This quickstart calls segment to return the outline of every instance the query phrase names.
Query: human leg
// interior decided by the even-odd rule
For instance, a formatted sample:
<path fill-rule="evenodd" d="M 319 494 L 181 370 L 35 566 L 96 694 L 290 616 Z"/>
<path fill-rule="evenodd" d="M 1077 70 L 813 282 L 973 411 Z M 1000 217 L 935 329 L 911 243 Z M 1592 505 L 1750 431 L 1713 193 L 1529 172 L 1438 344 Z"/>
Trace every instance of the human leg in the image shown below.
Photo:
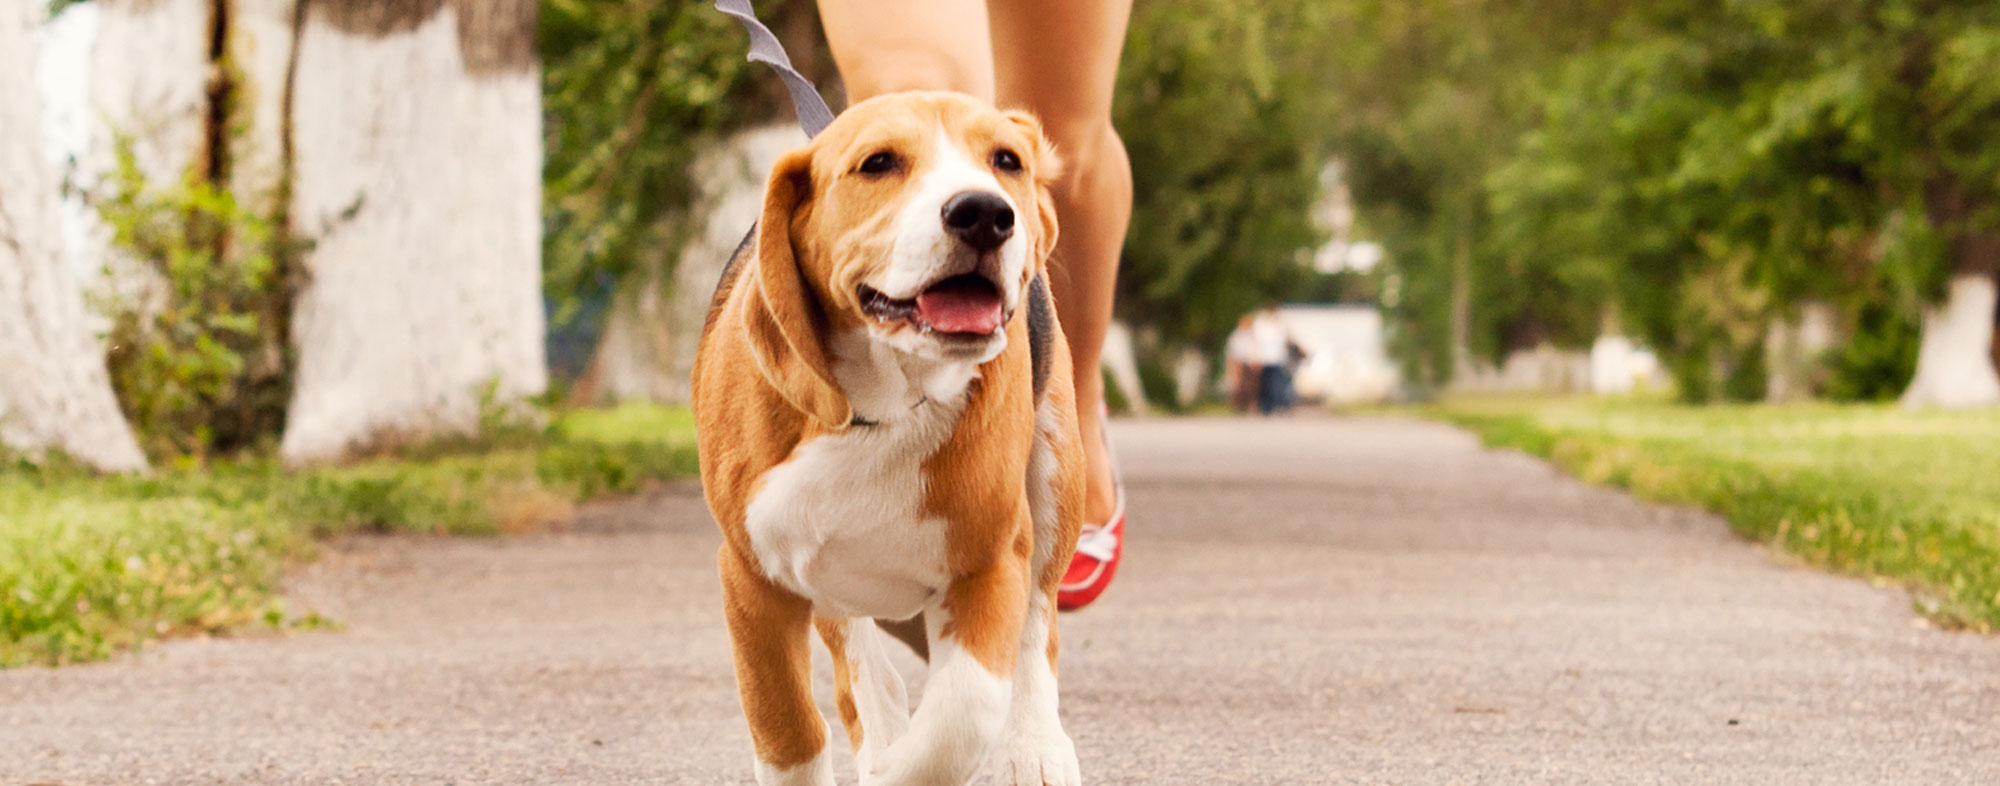
<path fill-rule="evenodd" d="M 991 101 L 995 97 L 993 57 L 985 0 L 817 0 L 822 22 L 850 103 L 888 93 L 910 90 L 953 90 Z"/>
<path fill-rule="evenodd" d="M 998 102 L 1003 106 L 1025 108 L 1038 115 L 1064 162 L 1065 174 L 1054 189 L 1060 232 L 1051 287 L 1072 356 L 1080 431 L 1085 437 L 1087 467 L 1086 521 L 1104 522 L 1116 506 L 1115 482 L 1108 449 L 1097 437 L 1104 391 L 1100 366 L 1103 341 L 1111 319 L 1119 255 L 1131 212 L 1132 187 L 1129 160 L 1111 122 L 1112 94 L 1130 11 L 1130 0 L 990 0 L 989 13 Z"/>

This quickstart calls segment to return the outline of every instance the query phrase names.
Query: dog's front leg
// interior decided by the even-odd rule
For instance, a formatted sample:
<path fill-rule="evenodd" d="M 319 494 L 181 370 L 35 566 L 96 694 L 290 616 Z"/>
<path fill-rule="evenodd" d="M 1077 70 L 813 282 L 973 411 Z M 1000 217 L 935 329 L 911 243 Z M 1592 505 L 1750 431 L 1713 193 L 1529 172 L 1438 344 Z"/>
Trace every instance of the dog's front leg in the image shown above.
<path fill-rule="evenodd" d="M 1014 676 L 1014 692 L 1007 730 L 1005 783 L 1009 786 L 1080 786 L 1081 778 L 1074 744 L 1063 729 L 1058 712 L 1058 694 L 1055 668 L 1057 655 L 1054 590 L 1033 592 L 1023 630 Z"/>
<path fill-rule="evenodd" d="M 1026 608 L 1028 561 L 1025 549 L 1009 550 L 980 571 L 954 580 L 941 599 L 925 610 L 930 648 L 930 675 L 908 731 L 880 756 L 864 786 L 957 786 L 973 779 L 1006 725 L 1013 684 L 1013 669 Z"/>
<path fill-rule="evenodd" d="M 729 545 L 723 545 L 719 558 L 726 613 L 740 694 L 756 754 L 756 775 L 759 786 L 835 786 L 827 747 L 827 727 L 811 696 L 810 602 L 770 582 Z"/>

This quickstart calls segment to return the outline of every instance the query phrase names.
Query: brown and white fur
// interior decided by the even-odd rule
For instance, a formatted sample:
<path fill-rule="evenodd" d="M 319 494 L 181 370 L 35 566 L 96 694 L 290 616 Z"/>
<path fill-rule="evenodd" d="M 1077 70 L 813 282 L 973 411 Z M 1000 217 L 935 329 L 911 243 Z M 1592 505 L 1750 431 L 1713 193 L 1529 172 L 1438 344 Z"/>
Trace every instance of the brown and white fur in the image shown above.
<path fill-rule="evenodd" d="M 810 693 L 809 628 L 816 628 L 833 655 L 838 708 L 866 786 L 966 784 L 997 754 L 1005 782 L 1022 786 L 1073 786 L 1080 782 L 1075 752 L 1057 714 L 1055 592 L 1080 530 L 1083 480 L 1070 361 L 1043 282 L 1057 230 L 1049 189 L 1059 165 L 1035 118 L 952 93 L 902 93 L 854 104 L 807 147 L 782 157 L 770 175 L 762 217 L 725 272 L 702 338 L 693 386 L 705 496 L 726 538 L 718 559 L 738 680 L 762 786 L 833 784 L 826 727 Z M 935 332 L 910 316 L 910 303 L 947 276 L 982 275 L 999 291 L 1005 314 L 989 334 Z M 979 249 L 943 225 L 947 201 L 970 192 L 999 196 L 1018 220 L 1002 243 Z M 931 674 L 912 714 L 904 684 L 887 657 L 885 626 L 906 619 Z"/>

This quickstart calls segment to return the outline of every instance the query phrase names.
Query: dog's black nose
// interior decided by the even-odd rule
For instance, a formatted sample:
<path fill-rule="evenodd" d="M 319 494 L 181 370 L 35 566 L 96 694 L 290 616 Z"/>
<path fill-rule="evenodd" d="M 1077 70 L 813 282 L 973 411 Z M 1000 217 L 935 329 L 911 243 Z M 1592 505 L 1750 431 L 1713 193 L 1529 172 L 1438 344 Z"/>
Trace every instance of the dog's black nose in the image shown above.
<path fill-rule="evenodd" d="M 1015 221 L 1013 210 L 1000 195 L 981 191 L 966 191 L 953 196 L 942 207 L 942 219 L 945 229 L 972 248 L 983 251 L 997 248 L 1011 236 Z"/>

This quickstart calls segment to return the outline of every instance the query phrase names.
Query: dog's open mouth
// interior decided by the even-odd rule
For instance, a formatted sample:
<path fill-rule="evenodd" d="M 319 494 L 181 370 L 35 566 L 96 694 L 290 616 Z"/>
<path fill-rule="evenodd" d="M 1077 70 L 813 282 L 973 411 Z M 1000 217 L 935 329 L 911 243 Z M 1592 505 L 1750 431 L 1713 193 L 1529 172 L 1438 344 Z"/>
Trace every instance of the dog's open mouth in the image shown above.
<path fill-rule="evenodd" d="M 891 298 L 864 284 L 858 290 L 864 313 L 884 322 L 906 321 L 926 331 L 943 334 L 947 337 L 983 337 L 993 334 L 1005 320 L 1003 297 L 997 286 L 983 275 L 969 273 L 946 278 L 931 284 L 914 298 L 901 300 Z"/>

